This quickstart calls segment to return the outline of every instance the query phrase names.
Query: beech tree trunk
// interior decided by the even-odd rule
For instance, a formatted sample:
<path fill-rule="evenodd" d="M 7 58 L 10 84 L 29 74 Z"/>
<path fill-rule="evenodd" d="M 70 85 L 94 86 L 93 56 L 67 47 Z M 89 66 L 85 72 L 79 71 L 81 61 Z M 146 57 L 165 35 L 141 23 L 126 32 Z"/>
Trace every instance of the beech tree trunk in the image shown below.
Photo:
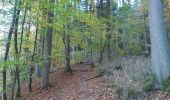
<path fill-rule="evenodd" d="M 169 63 L 170 61 L 169 56 L 168 41 L 164 26 L 163 21 L 163 5 L 162 0 L 149 0 L 149 24 L 150 28 L 151 46 L 151 56 L 152 66 L 152 70 L 156 76 L 159 82 L 159 86 L 161 86 L 162 81 L 169 77 L 170 72 L 169 69 L 170 64 Z"/>
<path fill-rule="evenodd" d="M 65 36 L 66 41 L 65 39 L 66 45 L 65 51 L 66 55 L 66 72 L 68 72 L 72 73 L 72 71 L 70 63 L 70 51 L 71 53 L 70 47 L 71 49 L 70 44 L 70 35 L 65 35 L 66 37 Z"/>
<path fill-rule="evenodd" d="M 46 44 L 46 48 L 45 53 L 46 51 L 45 57 L 46 55 L 45 62 L 45 66 L 43 70 L 42 83 L 41 88 L 44 89 L 48 87 L 49 83 L 49 76 L 51 64 L 51 58 L 52 44 L 52 38 L 53 28 L 50 26 L 48 26 L 47 29 L 46 39 L 45 40 Z M 51 24 L 53 23 L 54 12 L 53 11 L 49 11 L 48 14 L 48 23 Z M 50 0 L 49 3 L 50 4 L 55 3 L 55 0 Z"/>
<path fill-rule="evenodd" d="M 37 14 L 37 19 L 36 32 L 34 41 L 34 45 L 33 52 L 31 60 L 32 64 L 34 61 L 35 54 L 36 52 L 37 44 L 38 30 L 38 16 Z M 30 67 L 29 80 L 29 85 L 28 88 L 29 86 L 29 91 L 32 92 L 32 81 L 33 67 L 33 63 Z"/>

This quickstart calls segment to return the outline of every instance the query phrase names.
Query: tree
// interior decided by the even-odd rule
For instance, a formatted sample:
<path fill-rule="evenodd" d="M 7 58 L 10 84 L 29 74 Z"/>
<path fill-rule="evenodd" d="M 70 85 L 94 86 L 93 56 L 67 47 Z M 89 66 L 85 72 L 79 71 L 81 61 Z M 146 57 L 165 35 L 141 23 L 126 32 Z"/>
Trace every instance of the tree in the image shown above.
<path fill-rule="evenodd" d="M 152 70 L 156 76 L 157 80 L 158 78 L 159 85 L 157 86 L 161 86 L 162 81 L 169 77 L 170 72 L 169 71 L 169 64 L 170 66 L 169 60 L 170 62 L 169 53 L 168 42 L 167 37 L 164 26 L 163 21 L 163 5 L 162 0 L 149 0 L 148 5 L 149 3 L 149 24 L 150 28 L 151 46 L 151 56 L 152 66 Z"/>
<path fill-rule="evenodd" d="M 14 10 L 12 22 L 11 26 L 9 30 L 8 37 L 6 45 L 5 55 L 4 58 L 4 62 L 7 62 L 8 58 L 9 51 L 11 40 L 12 34 L 14 29 L 16 16 L 17 10 L 18 0 L 15 0 Z M 4 65 L 3 70 L 3 100 L 7 100 L 6 89 L 6 68 Z"/>
<path fill-rule="evenodd" d="M 38 31 L 38 14 L 37 16 L 37 20 L 36 31 L 35 35 L 34 44 L 33 53 L 31 59 L 31 63 L 35 62 L 34 61 L 36 51 L 37 45 Z M 31 64 L 30 68 L 30 72 L 29 79 L 30 77 L 29 82 L 29 91 L 32 92 L 32 80 L 33 68 L 33 64 Z"/>
<path fill-rule="evenodd" d="M 110 24 L 109 20 L 110 22 L 109 18 L 110 20 L 110 0 L 107 0 L 107 2 L 106 7 L 107 5 L 106 12 L 106 17 L 108 20 L 109 21 L 105 24 L 107 24 L 106 27 L 106 38 L 107 52 L 107 57 L 110 62 L 112 57 L 111 54 L 110 41 L 111 37 L 111 33 L 110 30 L 111 32 L 110 28 L 111 30 Z"/>
<path fill-rule="evenodd" d="M 15 55 L 15 61 L 17 62 L 16 66 L 15 75 L 17 84 L 17 88 L 16 95 L 18 97 L 20 97 L 21 89 L 20 84 L 20 80 L 19 67 L 19 63 L 18 65 L 19 61 L 19 57 L 18 44 L 18 24 L 20 12 L 19 6 L 21 5 L 21 1 L 20 0 L 18 4 L 20 5 L 17 7 L 17 12 L 15 21 L 14 24 L 15 22 L 14 36 L 14 45 L 15 53 L 16 57 Z"/>
<path fill-rule="evenodd" d="M 54 18 L 53 20 L 54 14 L 54 12 L 53 11 L 49 11 L 48 14 L 48 22 L 49 24 L 47 28 L 46 39 L 45 40 L 46 44 L 46 48 L 45 52 L 46 52 L 45 56 L 46 56 L 45 62 L 45 66 L 43 70 L 42 83 L 41 87 L 42 89 L 47 88 L 47 87 L 49 84 L 49 76 L 51 64 L 51 58 L 52 44 L 52 38 L 53 28 L 54 27 L 50 26 L 53 22 Z M 56 3 L 55 2 L 55 0 L 50 0 L 49 3 L 50 4 Z"/>

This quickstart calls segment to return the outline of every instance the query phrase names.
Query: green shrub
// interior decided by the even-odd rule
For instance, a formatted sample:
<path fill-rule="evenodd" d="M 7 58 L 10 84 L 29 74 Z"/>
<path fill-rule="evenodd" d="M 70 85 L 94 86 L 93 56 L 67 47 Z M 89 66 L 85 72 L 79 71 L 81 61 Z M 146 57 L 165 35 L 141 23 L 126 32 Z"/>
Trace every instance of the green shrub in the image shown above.
<path fill-rule="evenodd" d="M 169 93 L 170 93 L 170 87 L 169 87 L 164 90 Z"/>
<path fill-rule="evenodd" d="M 170 77 L 168 78 L 162 82 L 163 88 L 165 91 L 170 92 Z"/>
<path fill-rule="evenodd" d="M 149 92 L 153 90 L 155 86 L 156 79 L 154 75 L 150 75 L 152 76 L 149 76 L 147 80 L 145 80 L 144 84 L 143 89 L 145 92 Z"/>

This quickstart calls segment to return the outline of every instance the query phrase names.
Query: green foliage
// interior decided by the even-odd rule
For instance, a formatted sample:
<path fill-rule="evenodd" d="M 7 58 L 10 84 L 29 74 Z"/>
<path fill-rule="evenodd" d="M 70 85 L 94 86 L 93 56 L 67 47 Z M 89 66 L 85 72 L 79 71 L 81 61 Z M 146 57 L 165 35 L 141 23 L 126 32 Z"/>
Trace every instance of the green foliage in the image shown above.
<path fill-rule="evenodd" d="M 128 88 L 128 97 L 132 98 L 140 94 L 142 92 L 140 90 L 133 88 Z"/>
<path fill-rule="evenodd" d="M 122 6 L 119 7 L 118 3 L 111 0 L 111 16 L 108 20 L 106 17 L 106 4 L 104 3 L 102 12 L 103 14 L 101 18 L 97 17 L 95 12 L 96 8 L 93 0 L 92 1 L 93 4 L 89 4 L 88 0 L 86 1 L 66 0 L 62 0 L 56 1 L 56 4 L 52 4 L 48 2 L 48 0 L 43 1 L 39 0 L 24 0 L 22 4 L 19 8 L 21 9 L 21 13 L 19 23 L 19 30 L 20 32 L 21 24 L 23 19 L 24 9 L 28 3 L 28 9 L 26 17 L 26 23 L 24 27 L 24 32 L 22 50 L 19 61 L 18 62 L 14 59 L 16 55 L 14 48 L 11 47 L 9 51 L 9 61 L 5 62 L 1 61 L 0 64 L 0 72 L 4 67 L 9 71 L 14 71 L 17 64 L 20 70 L 21 79 L 27 79 L 29 75 L 29 71 L 30 65 L 34 65 L 37 64 L 42 67 L 44 66 L 44 61 L 46 52 L 38 53 L 44 49 L 40 46 L 40 35 L 46 37 L 47 27 L 52 27 L 54 31 L 53 32 L 53 44 L 52 57 L 51 55 L 52 62 L 59 63 L 65 63 L 65 46 L 63 40 L 63 34 L 70 34 L 71 53 L 72 63 L 76 63 L 81 61 L 85 59 L 87 55 L 84 53 L 92 50 L 94 54 L 101 51 L 99 48 L 105 44 L 106 38 L 106 27 L 108 23 L 110 24 L 111 34 L 111 40 L 110 45 L 118 54 L 123 55 L 131 55 L 136 54 L 142 50 L 142 48 L 140 45 L 142 41 L 141 37 L 144 32 L 143 28 L 143 24 L 139 23 L 144 20 L 140 18 L 138 24 L 134 15 L 134 8 L 130 5 L 126 3 Z M 37 41 L 36 54 L 34 57 L 34 61 L 31 60 L 33 53 L 35 33 L 34 29 L 38 23 L 38 37 Z M 144 89 L 146 91 L 150 91 L 154 86 L 153 78 L 151 78 L 147 80 L 146 79 Z M 110 75 L 111 71 L 106 70 L 106 66 L 99 66 L 98 73 L 103 75 L 105 74 Z M 13 13 L 13 7 L 7 10 L 0 10 L 1 15 L 8 16 L 12 18 L 11 16 Z M 48 23 L 48 11 L 54 11 L 55 14 L 54 19 L 54 23 Z M 10 26 L 11 20 L 7 21 L 5 20 L 0 21 L 0 25 Z M 136 90 L 127 89 L 129 97 L 135 94 Z M 84 11 L 88 8 L 83 8 L 86 6 L 91 6 L 89 5 L 93 5 L 92 11 Z M 0 44 L 5 47 L 6 39 L 1 39 Z M 82 50 L 75 51 L 73 55 L 73 50 L 78 45 Z M 119 65 L 115 67 L 118 70 L 123 70 L 123 66 Z M 18 48 L 20 41 L 20 34 L 18 34 Z M 165 81 L 165 87 L 168 87 L 169 81 Z M 13 37 L 10 45 L 14 44 Z M 144 14 L 139 11 L 140 15 Z M 147 12 L 146 8 L 144 12 Z M 28 24 L 31 24 L 30 28 Z M 138 25 L 138 28 L 135 27 Z"/>
<path fill-rule="evenodd" d="M 163 88 L 165 91 L 170 92 L 170 77 L 168 78 L 162 82 Z"/>
<path fill-rule="evenodd" d="M 134 55 L 139 53 L 140 50 L 141 52 L 141 48 L 139 44 L 134 44 L 136 43 L 132 44 L 128 44 L 127 48 L 129 56 L 130 55 Z"/>
<path fill-rule="evenodd" d="M 82 52 L 75 52 L 74 57 L 74 62 L 72 63 L 79 63 L 77 62 L 83 61 L 83 59 Z"/>
<path fill-rule="evenodd" d="M 144 84 L 143 89 L 145 92 L 149 92 L 153 90 L 155 87 L 156 79 L 154 75 L 150 75 L 145 81 Z"/>

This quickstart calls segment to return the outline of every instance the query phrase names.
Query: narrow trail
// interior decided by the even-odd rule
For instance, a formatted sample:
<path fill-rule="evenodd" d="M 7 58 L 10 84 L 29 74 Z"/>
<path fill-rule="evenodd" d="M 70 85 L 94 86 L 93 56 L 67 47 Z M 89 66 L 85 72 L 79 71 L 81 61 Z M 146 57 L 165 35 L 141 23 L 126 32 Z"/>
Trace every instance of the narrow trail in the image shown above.
<path fill-rule="evenodd" d="M 112 89 L 107 88 L 107 84 L 106 84 L 101 81 L 101 77 L 99 77 L 86 81 L 84 80 L 86 80 L 93 77 L 97 75 L 96 70 L 88 65 L 86 64 L 77 64 L 73 66 L 72 67 L 73 71 L 73 75 L 67 75 L 64 71 L 63 69 L 59 69 L 54 72 L 51 74 L 50 75 L 50 86 L 45 90 L 40 90 L 40 80 L 35 81 L 33 84 L 33 92 L 31 93 L 29 93 L 27 87 L 23 87 L 22 90 L 22 96 L 21 100 L 118 100 L 118 97 L 115 95 L 113 95 L 113 91 L 110 90 Z"/>

